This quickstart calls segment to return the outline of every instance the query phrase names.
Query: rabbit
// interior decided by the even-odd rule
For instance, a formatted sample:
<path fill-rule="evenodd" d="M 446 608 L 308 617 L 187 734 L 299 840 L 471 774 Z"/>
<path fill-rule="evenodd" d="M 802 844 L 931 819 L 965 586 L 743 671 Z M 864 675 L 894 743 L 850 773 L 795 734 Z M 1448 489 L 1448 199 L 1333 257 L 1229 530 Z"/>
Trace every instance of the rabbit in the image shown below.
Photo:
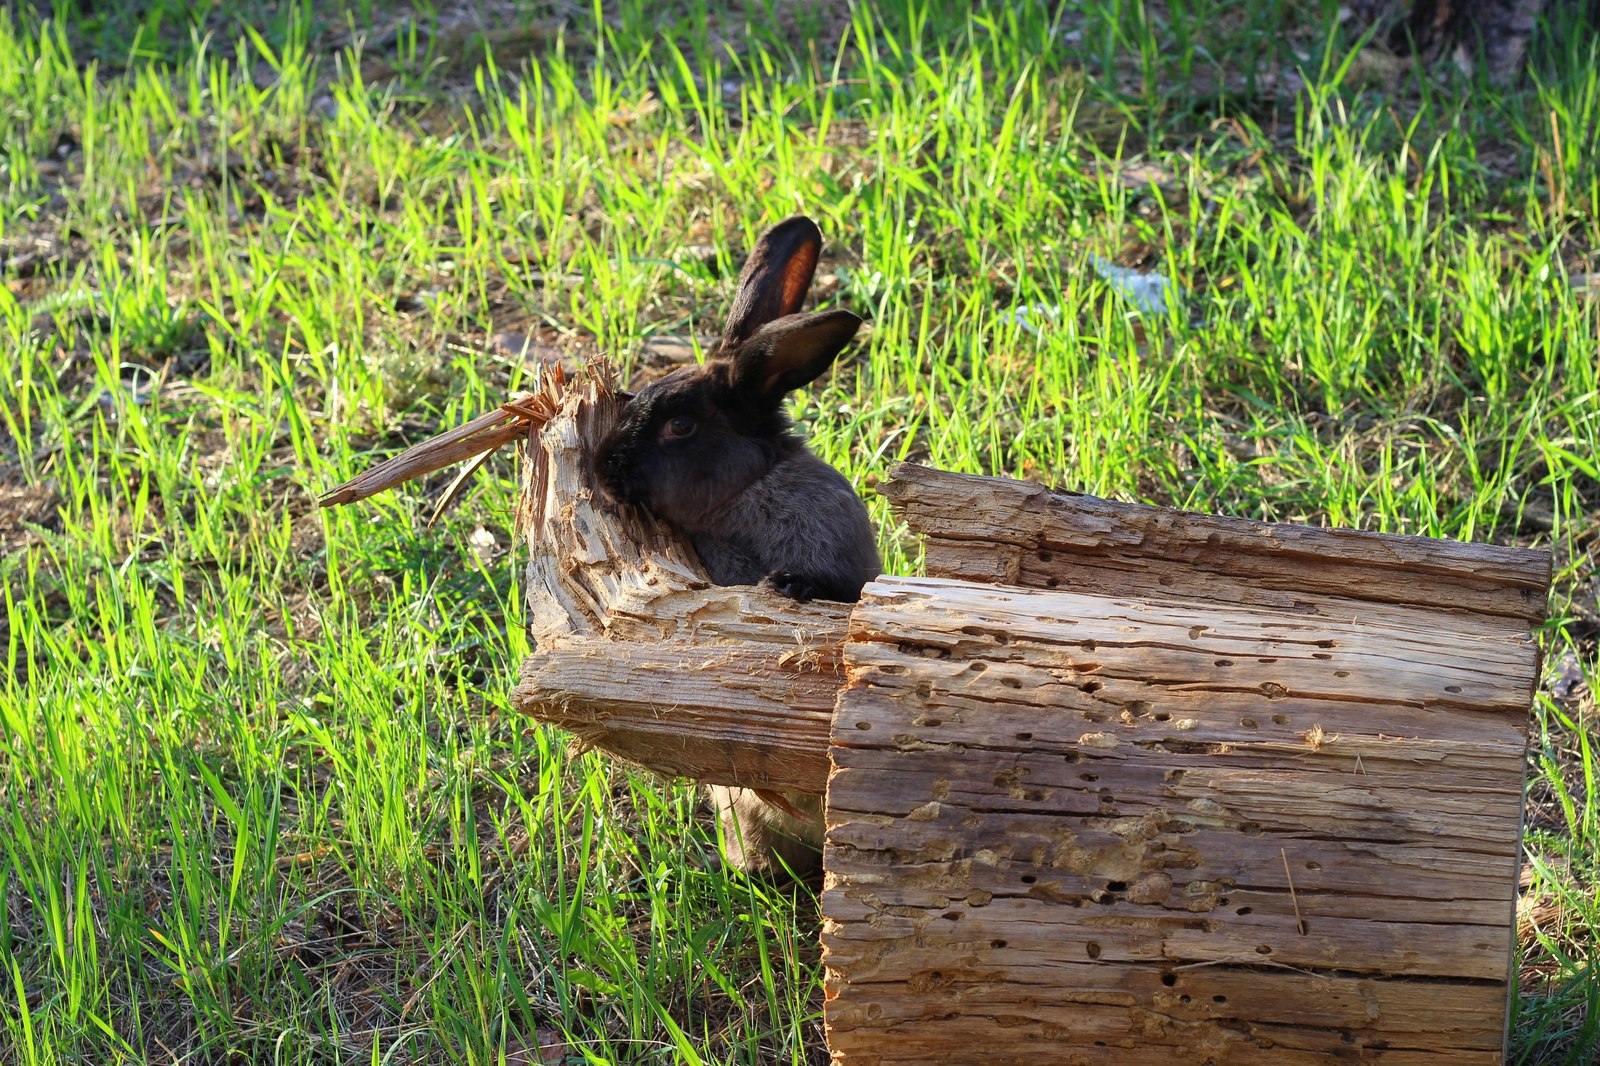
<path fill-rule="evenodd" d="M 848 480 L 813 454 L 793 431 L 783 406 L 787 393 L 821 376 L 855 335 L 862 321 L 848 310 L 800 313 L 823 243 L 815 222 L 797 215 L 778 224 L 759 240 L 745 264 L 721 342 L 705 365 L 678 369 L 634 394 L 596 453 L 596 481 L 613 502 L 640 505 L 688 537 L 716 585 L 761 585 L 802 603 L 814 599 L 853 602 L 882 569 L 868 512 Z M 713 786 L 712 797 L 723 825 L 725 858 L 740 870 L 805 873 L 814 868 L 821 839 L 820 801 L 816 797 Z"/>

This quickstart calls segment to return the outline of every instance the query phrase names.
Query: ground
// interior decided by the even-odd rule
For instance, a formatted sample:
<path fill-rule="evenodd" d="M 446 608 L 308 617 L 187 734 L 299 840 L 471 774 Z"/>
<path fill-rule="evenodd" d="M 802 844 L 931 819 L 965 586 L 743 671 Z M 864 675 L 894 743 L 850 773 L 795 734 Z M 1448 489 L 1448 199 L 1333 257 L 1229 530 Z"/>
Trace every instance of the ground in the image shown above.
<path fill-rule="evenodd" d="M 0 1060 L 8 1062 L 822 1062 L 815 897 L 742 879 L 718 867 L 710 821 L 692 789 L 629 772 L 513 715 L 506 700 L 522 656 L 513 459 L 491 461 L 435 526 L 425 523 L 450 471 L 347 509 L 316 510 L 318 492 L 533 383 L 543 364 L 607 354 L 644 375 L 693 357 L 714 335 L 744 250 L 770 221 L 803 209 L 828 235 L 818 294 L 871 320 L 864 341 L 795 406 L 816 447 L 871 498 L 891 571 L 912 572 L 917 559 L 870 486 L 894 459 L 1028 478 L 1106 496 L 1236 515 L 1545 547 L 1557 560 L 1542 687 L 1532 711 L 1527 851 L 1512 1046 L 1516 1062 L 1588 1062 L 1600 1051 L 1595 716 L 1600 456 L 1600 44 L 1563 8 L 1534 44 L 1528 76 L 1498 89 L 1354 44 L 1331 7 L 1294 3 L 762 4 L 752 13 L 706 4 L 376 6 L 323 3 L 0 8 L 0 646 L 7 660 L 0 686 Z M 1131 269 L 1161 303 L 1136 301 Z"/>

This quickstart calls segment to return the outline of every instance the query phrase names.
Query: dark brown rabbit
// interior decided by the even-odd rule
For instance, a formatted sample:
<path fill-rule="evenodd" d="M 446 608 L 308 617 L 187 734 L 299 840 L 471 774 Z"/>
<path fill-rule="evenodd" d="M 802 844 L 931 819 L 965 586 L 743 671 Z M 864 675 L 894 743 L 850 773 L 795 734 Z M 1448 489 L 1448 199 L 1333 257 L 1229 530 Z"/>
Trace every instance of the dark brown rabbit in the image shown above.
<path fill-rule="evenodd" d="M 617 427 L 598 450 L 597 469 L 603 489 L 613 499 L 639 504 L 688 535 L 716 584 L 764 584 L 793 599 L 857 600 L 863 585 L 881 570 L 866 509 L 845 477 L 813 455 L 793 432 L 783 406 L 787 394 L 821 375 L 855 335 L 861 320 L 846 310 L 799 314 L 817 262 L 822 235 L 813 221 L 797 216 L 778 224 L 759 241 L 745 265 L 735 302 L 716 356 L 702 366 L 682 368 L 643 389 L 628 403 Z"/>
<path fill-rule="evenodd" d="M 760 239 L 747 260 L 719 349 L 703 366 L 681 368 L 635 394 L 597 453 L 596 470 L 602 489 L 614 500 L 641 505 L 688 536 L 717 585 L 761 584 L 795 600 L 823 599 L 852 602 L 881 568 L 867 511 L 847 479 L 811 453 L 792 429 L 783 404 L 788 393 L 821 375 L 856 334 L 861 319 L 847 311 L 800 313 L 822 246 L 821 232 L 811 219 L 796 216 L 777 225 Z M 712 789 L 722 819 L 727 860 L 745 871 L 786 865 L 799 874 L 814 866 L 821 835 L 820 803 L 814 796 L 784 795 L 785 812 L 747 789 Z"/>

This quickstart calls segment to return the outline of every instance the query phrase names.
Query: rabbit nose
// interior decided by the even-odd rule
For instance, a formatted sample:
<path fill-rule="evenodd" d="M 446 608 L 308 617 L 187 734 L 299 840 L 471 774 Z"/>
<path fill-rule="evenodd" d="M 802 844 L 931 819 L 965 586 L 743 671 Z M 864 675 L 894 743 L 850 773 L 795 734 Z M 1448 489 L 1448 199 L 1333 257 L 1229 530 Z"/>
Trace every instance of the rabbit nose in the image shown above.
<path fill-rule="evenodd" d="M 604 457 L 597 467 L 598 480 L 603 492 L 615 502 L 624 503 L 639 503 L 627 464 L 613 453 Z"/>

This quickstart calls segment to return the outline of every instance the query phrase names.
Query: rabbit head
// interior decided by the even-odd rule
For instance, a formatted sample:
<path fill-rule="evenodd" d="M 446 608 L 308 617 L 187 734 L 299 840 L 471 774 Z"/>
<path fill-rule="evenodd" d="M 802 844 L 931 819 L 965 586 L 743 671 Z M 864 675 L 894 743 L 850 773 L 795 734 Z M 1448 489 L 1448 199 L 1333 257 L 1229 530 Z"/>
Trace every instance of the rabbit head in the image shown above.
<path fill-rule="evenodd" d="M 715 355 L 703 365 L 678 369 L 636 393 L 596 455 L 596 471 L 601 488 L 614 500 L 638 504 L 690 534 L 707 529 L 719 511 L 775 465 L 804 447 L 792 434 L 783 405 L 788 393 L 820 376 L 854 336 L 862 320 L 846 310 L 800 314 L 821 250 L 822 236 L 814 221 L 796 216 L 778 224 L 758 241 L 742 271 L 734 304 Z"/>

